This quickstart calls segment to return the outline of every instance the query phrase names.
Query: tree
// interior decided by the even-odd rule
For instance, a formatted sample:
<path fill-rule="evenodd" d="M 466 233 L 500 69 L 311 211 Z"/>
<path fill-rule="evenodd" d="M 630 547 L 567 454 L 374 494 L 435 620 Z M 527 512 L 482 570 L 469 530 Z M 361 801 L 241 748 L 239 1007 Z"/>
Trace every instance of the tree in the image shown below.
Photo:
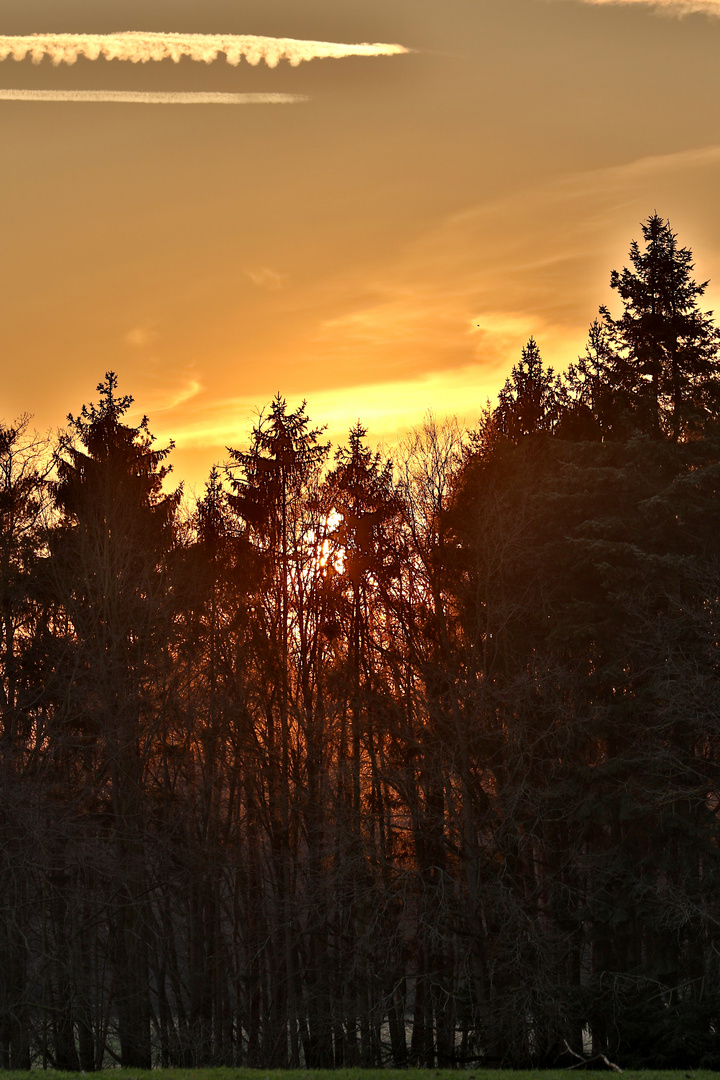
<path fill-rule="evenodd" d="M 395 614 L 401 634 L 400 663 L 406 665 L 404 692 L 409 702 L 407 721 L 403 736 L 406 755 L 411 755 L 404 770 L 403 791 L 411 818 L 418 894 L 413 946 L 417 965 L 411 1056 L 414 1064 L 446 1066 L 455 1059 L 454 1030 L 458 1000 L 454 966 L 450 958 L 453 922 L 457 919 L 451 883 L 457 864 L 454 855 L 459 849 L 471 861 L 471 844 L 463 818 L 467 788 L 466 732 L 458 696 L 458 641 L 450 562 L 455 551 L 447 517 L 464 457 L 463 435 L 454 417 L 439 421 L 430 413 L 402 444 L 399 464 L 401 509 L 407 542 L 395 602 Z"/>
<path fill-rule="evenodd" d="M 577 359 L 560 378 L 558 389 L 558 422 L 554 431 L 559 437 L 579 441 L 626 437 L 632 430 L 629 403 L 623 399 L 621 392 L 613 387 L 610 380 L 610 367 L 613 356 L 608 328 L 602 320 L 595 319 L 590 326 L 584 355 Z"/>
<path fill-rule="evenodd" d="M 264 733 L 258 724 L 256 736 L 263 741 L 268 765 L 265 776 L 257 778 L 256 799 L 266 805 L 277 916 L 271 931 L 274 965 L 271 1010 L 264 1033 L 265 1053 L 277 1066 L 286 1063 L 288 1042 L 292 1067 L 300 1061 L 299 1026 L 305 1027 L 299 1012 L 299 932 L 292 902 L 293 863 L 295 856 L 293 837 L 297 837 L 297 803 L 292 792 L 298 781 L 302 754 L 301 727 L 312 733 L 314 694 L 312 638 L 317 640 L 317 613 L 306 600 L 307 573 L 312 575 L 319 528 L 318 478 L 330 445 L 317 442 L 324 428 L 312 428 L 304 402 L 291 413 L 284 398 L 278 393 L 252 430 L 249 450 L 229 449 L 230 504 L 247 527 L 249 538 L 258 554 L 262 570 L 255 599 L 255 655 L 257 690 L 263 703 Z M 313 633 L 307 619 L 316 624 Z"/>
<path fill-rule="evenodd" d="M 699 284 L 690 276 L 694 268 L 692 250 L 678 246 L 677 237 L 667 222 L 654 212 L 642 226 L 645 250 L 633 239 L 630 248 L 631 267 L 612 272 L 610 283 L 623 301 L 623 314 L 614 320 L 606 306 L 600 309 L 601 319 L 609 334 L 614 354 L 610 370 L 610 381 L 613 388 L 628 395 L 641 428 L 657 436 L 665 434 L 676 440 L 692 436 L 708 417 L 716 417 L 720 409 L 720 370 L 718 363 L 720 336 L 712 321 L 712 312 L 702 312 L 699 303 L 709 282 Z"/>
<path fill-rule="evenodd" d="M 396 908 L 388 902 L 381 936 L 371 930 L 377 920 L 377 904 L 391 894 L 389 855 L 391 826 L 374 827 L 383 818 L 387 797 L 387 775 L 381 764 L 388 742 L 387 688 L 384 684 L 382 654 L 391 637 L 388 625 L 388 594 L 400 569 L 392 529 L 398 524 L 399 504 L 394 486 L 392 463 L 366 445 L 366 428 L 358 421 L 349 431 L 348 443 L 335 451 L 335 466 L 326 478 L 323 494 L 326 516 L 331 525 L 327 580 L 332 622 L 328 626 L 334 664 L 329 673 L 334 683 L 334 707 L 338 714 L 335 793 L 333 809 L 335 824 L 334 862 L 343 932 L 338 944 L 346 958 L 338 985 L 344 1037 L 336 1052 L 336 1065 L 377 1065 L 380 1051 L 377 1030 L 362 1003 L 368 1000 L 372 979 L 382 979 L 389 1001 L 389 1032 L 395 1064 L 407 1064 L 407 1053 L 398 974 L 404 967 L 396 947 L 385 948 L 385 942 L 398 942 Z"/>
<path fill-rule="evenodd" d="M 43 695 L 30 657 L 42 612 L 37 595 L 37 570 L 44 553 L 44 527 L 49 498 L 48 477 L 51 460 L 47 441 L 28 431 L 30 418 L 24 415 L 11 425 L 0 424 L 0 949 L 4 976 L 0 980 L 0 1068 L 31 1068 L 29 1014 L 34 989 L 31 985 L 32 889 L 31 852 L 42 843 L 36 804 L 43 799 L 42 780 L 30 783 L 31 763 L 40 720 L 38 707 Z"/>
<path fill-rule="evenodd" d="M 500 392 L 496 415 L 497 427 L 500 433 L 514 442 L 538 431 L 551 431 L 556 418 L 556 394 L 553 368 L 544 367 L 537 342 L 532 336 L 523 348 L 520 362 L 513 366 L 511 373 Z"/>
<path fill-rule="evenodd" d="M 172 447 L 154 450 L 146 416 L 135 428 L 121 420 L 132 404 L 132 396 L 117 396 L 117 377 L 110 371 L 98 388 L 100 402 L 83 407 L 78 417 L 69 416 L 70 431 L 60 441 L 54 497 L 61 518 L 50 539 L 51 572 L 58 601 L 70 625 L 62 671 L 65 683 L 58 710 L 59 722 L 74 732 L 75 754 L 82 746 L 87 790 L 95 794 L 95 810 L 109 817 L 117 867 L 117 887 L 110 914 L 120 1059 L 123 1067 L 151 1067 L 149 946 L 151 930 L 148 899 L 150 887 L 146 850 L 148 822 L 147 769 L 153 758 L 159 720 L 156 695 L 165 678 L 170 617 L 165 570 L 180 493 L 165 494 L 161 488 L 170 468 L 163 464 Z"/>
<path fill-rule="evenodd" d="M 473 710 L 478 788 L 490 793 L 487 825 L 477 829 L 492 856 L 486 867 L 480 949 L 493 974 L 486 1015 L 488 1038 L 499 1031 L 506 1052 L 555 1060 L 565 1039 L 580 1050 L 582 1029 L 590 1027 L 597 1053 L 622 1052 L 624 1062 L 665 1061 L 666 1066 L 718 1051 L 713 1027 L 720 1002 L 704 988 L 714 966 L 713 953 L 701 944 L 715 938 L 716 906 L 711 898 L 717 873 L 717 596 L 718 448 L 712 439 L 680 444 L 639 435 L 630 440 L 566 442 L 553 436 L 537 454 L 529 441 L 469 462 L 454 507 L 459 546 L 458 598 L 468 655 L 479 658 L 466 687 L 465 709 Z M 520 1018 L 532 1017 L 532 1036 Z"/>
<path fill-rule="evenodd" d="M 23 655 L 31 647 L 37 607 L 31 584 L 43 551 L 43 529 L 49 501 L 48 477 L 51 467 L 51 455 L 47 441 L 28 432 L 30 418 L 24 415 L 11 427 L 0 426 L 0 720 L 6 767 L 10 768 L 12 752 L 17 750 L 21 760 L 28 747 L 30 719 L 22 715 L 28 703 L 23 700 Z"/>
<path fill-rule="evenodd" d="M 336 466 L 326 480 L 326 495 L 330 512 L 341 517 L 332 538 L 339 546 L 343 562 L 342 579 L 350 585 L 352 592 L 350 620 L 350 664 L 352 687 L 352 765 L 353 815 L 359 832 L 360 805 L 361 739 L 360 721 L 361 673 L 371 671 L 369 628 L 363 619 L 363 610 L 367 605 L 367 595 L 371 580 L 376 583 L 385 577 L 386 565 L 392 558 L 382 527 L 398 508 L 392 488 L 392 465 L 373 453 L 364 441 L 367 431 L 359 422 L 349 431 L 349 445 L 338 449 L 335 456 Z"/>

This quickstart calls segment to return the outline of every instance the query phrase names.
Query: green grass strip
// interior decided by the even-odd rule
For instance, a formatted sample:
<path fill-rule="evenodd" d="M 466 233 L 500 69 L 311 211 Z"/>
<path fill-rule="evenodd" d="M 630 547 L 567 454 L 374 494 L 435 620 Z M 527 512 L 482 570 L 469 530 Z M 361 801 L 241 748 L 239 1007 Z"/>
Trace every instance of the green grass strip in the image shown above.
<path fill-rule="evenodd" d="M 162 1080 L 570 1080 L 573 1073 L 586 1073 L 581 1069 L 516 1070 L 465 1069 L 461 1070 L 408 1068 L 401 1069 L 276 1070 L 240 1068 L 207 1068 L 187 1069 L 170 1068 L 152 1070 L 108 1069 L 92 1074 L 35 1069 L 29 1072 L 23 1071 L 0 1070 L 0 1080 L 38 1080 L 42 1077 L 50 1080 L 88 1080 L 88 1076 L 107 1077 L 107 1080 L 158 1080 L 158 1073 L 162 1074 Z M 622 1073 L 624 1080 L 720 1080 L 720 1072 L 705 1070 L 627 1070 Z M 601 1071 L 609 1079 L 617 1075 L 608 1070 L 592 1070 L 591 1075 L 596 1078 Z"/>

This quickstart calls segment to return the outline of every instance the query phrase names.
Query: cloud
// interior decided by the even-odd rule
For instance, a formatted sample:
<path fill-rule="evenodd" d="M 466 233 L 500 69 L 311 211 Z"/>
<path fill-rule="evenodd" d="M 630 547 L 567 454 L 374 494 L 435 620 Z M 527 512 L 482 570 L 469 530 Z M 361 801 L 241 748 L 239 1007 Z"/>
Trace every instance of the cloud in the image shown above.
<path fill-rule="evenodd" d="M 646 157 L 621 165 L 558 177 L 479 204 L 430 225 L 372 278 L 351 268 L 327 284 L 327 303 L 334 315 L 317 324 L 315 333 L 294 346 L 298 372 L 325 369 L 339 387 L 356 382 L 410 381 L 429 374 L 479 367 L 472 392 L 493 397 L 529 336 L 534 334 L 548 363 L 561 370 L 583 350 L 588 327 L 601 303 L 615 304 L 618 299 L 609 286 L 610 269 L 623 265 L 631 238 L 640 234 L 640 224 L 656 206 L 698 256 L 698 279 L 711 278 L 708 306 L 720 310 L 720 291 L 711 283 L 720 281 L 720 228 L 706 209 L 715 203 L 720 163 L 719 145 L 660 156 Z M 310 394 L 297 380 L 289 389 Z"/>
<path fill-rule="evenodd" d="M 715 16 L 720 18 L 720 0 L 580 0 L 584 3 L 595 5 L 643 5 L 657 11 L 680 16 L 696 13 L 702 13 Z"/>
<path fill-rule="evenodd" d="M 143 326 L 137 326 L 128 331 L 125 337 L 125 343 L 134 348 L 145 348 L 154 342 L 156 336 L 154 332 Z"/>
<path fill-rule="evenodd" d="M 136 402 L 131 412 L 131 418 L 136 419 L 147 413 L 151 418 L 153 431 L 155 431 L 155 418 L 162 414 L 171 414 L 178 410 L 182 413 L 183 407 L 203 394 L 204 386 L 194 373 L 181 373 L 176 376 L 177 384 L 168 386 L 166 380 L 160 377 L 157 361 L 149 361 L 145 370 L 154 369 L 143 391 L 143 409 L 138 409 Z M 174 432 L 165 432 L 164 425 L 174 422 L 165 415 L 163 420 L 158 421 L 156 433 L 162 442 L 174 437 Z"/>
<path fill-rule="evenodd" d="M 273 291 L 281 289 L 287 280 L 287 275 L 278 272 L 269 267 L 264 267 L 253 271 L 246 271 L 248 277 L 256 287 L 268 289 Z"/>
<path fill-rule="evenodd" d="M 34 63 L 39 63 L 47 55 L 54 65 L 74 64 L 81 55 L 93 61 L 99 58 L 128 60 L 134 63 L 171 59 L 177 63 L 184 57 L 211 64 L 223 53 L 228 63 L 236 67 L 244 59 L 253 66 L 263 61 L 273 69 L 284 58 L 293 66 L 312 59 L 358 56 L 387 56 L 408 53 L 408 49 L 396 44 L 370 43 L 350 44 L 272 37 L 167 33 L 124 32 L 110 35 L 42 34 L 27 36 L 0 36 L 0 61 L 11 57 L 20 62 L 29 55 Z"/>
<path fill-rule="evenodd" d="M 430 405 L 438 415 L 448 415 L 460 412 L 461 420 L 473 423 L 484 405 L 488 392 L 487 382 L 480 366 L 473 364 L 447 372 L 431 372 L 409 381 L 405 379 L 367 383 L 317 390 L 307 395 L 308 412 L 314 422 L 327 424 L 327 436 L 336 446 L 346 440 L 348 428 L 358 418 L 371 429 L 371 437 L 395 443 L 411 426 L 420 424 Z M 186 413 L 179 412 L 165 431 L 162 420 L 153 423 L 153 429 L 161 441 L 174 437 L 179 451 L 216 448 L 220 459 L 225 458 L 224 447 L 246 445 L 251 427 L 257 419 L 258 411 L 272 395 L 271 391 L 263 401 L 247 397 L 222 397 L 194 403 Z M 290 394 L 289 401 L 291 408 L 298 404 L 300 396 Z M 151 412 L 151 421 L 162 410 L 155 408 Z M 458 409 L 458 402 L 464 402 L 464 408 Z"/>
<path fill-rule="evenodd" d="M 212 104 L 235 105 L 262 104 L 292 104 L 309 100 L 306 96 L 286 93 L 248 93 L 180 92 L 89 91 L 71 90 L 67 91 L 47 90 L 0 89 L 0 100 L 50 102 L 105 102 L 155 104 Z"/>
<path fill-rule="evenodd" d="M 198 396 L 203 389 L 202 385 L 196 378 L 191 378 L 169 398 L 165 399 L 162 403 L 155 405 L 153 412 L 170 412 L 180 407 Z"/>
<path fill-rule="evenodd" d="M 609 286 L 610 270 L 625 265 L 631 237 L 640 237 L 640 224 L 656 207 L 697 255 L 696 279 L 711 278 L 706 307 L 720 307 L 720 225 L 714 208 L 720 174 L 719 145 L 630 160 L 623 164 L 554 177 L 467 207 L 463 212 L 423 224 L 423 232 L 370 274 L 366 265 L 352 263 L 303 294 L 303 279 L 293 275 L 276 312 L 291 324 L 286 343 L 262 362 L 249 350 L 247 371 L 238 368 L 236 346 L 208 351 L 197 361 L 205 392 L 169 414 L 145 407 L 160 442 L 176 438 L 176 473 L 201 481 L 210 459 L 225 460 L 224 446 L 245 446 L 257 412 L 279 388 L 293 408 L 305 396 L 312 422 L 329 423 L 328 438 L 342 443 L 357 417 L 370 428 L 370 439 L 394 443 L 408 426 L 420 423 L 429 405 L 440 415 L 456 413 L 471 425 L 489 397 L 493 401 L 531 333 L 538 340 L 545 362 L 559 371 L 584 351 L 588 325 L 604 302 L 618 315 L 617 294 Z M 304 307 L 303 321 L 293 324 L 294 313 Z"/>

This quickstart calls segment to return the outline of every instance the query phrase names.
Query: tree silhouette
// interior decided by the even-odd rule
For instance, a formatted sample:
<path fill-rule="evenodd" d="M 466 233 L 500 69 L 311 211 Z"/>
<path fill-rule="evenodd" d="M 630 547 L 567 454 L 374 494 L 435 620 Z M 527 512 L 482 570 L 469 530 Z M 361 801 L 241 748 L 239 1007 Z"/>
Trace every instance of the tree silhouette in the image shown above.
<path fill-rule="evenodd" d="M 290 1041 L 290 1064 L 296 1067 L 299 1061 L 297 974 L 298 961 L 295 930 L 289 908 L 293 857 L 290 828 L 293 749 L 291 726 L 291 705 L 296 692 L 308 686 L 301 677 L 294 680 L 290 662 L 291 615 L 295 617 L 295 630 L 301 634 L 304 621 L 298 605 L 291 611 L 291 593 L 302 591 L 305 538 L 302 523 L 303 511 L 329 447 L 318 442 L 323 428 L 312 429 L 304 401 L 294 412 L 288 412 L 286 400 L 278 393 L 252 430 L 250 448 L 246 451 L 228 448 L 231 486 L 230 504 L 246 524 L 263 561 L 262 595 L 258 606 L 263 613 L 258 642 L 258 656 L 263 682 L 273 687 L 267 710 L 267 749 L 271 762 L 268 797 L 279 906 L 282 911 L 275 948 L 285 977 L 276 984 L 275 1016 L 269 1038 L 275 1046 L 273 1061 L 280 1066 L 287 1060 L 285 1047 Z M 275 712 L 279 713 L 279 741 Z"/>
<path fill-rule="evenodd" d="M 0 1067 L 94 1071 L 107 1065 L 198 1067 L 553 1067 L 576 1064 L 587 1047 L 626 1068 L 720 1065 L 720 478 L 715 329 L 691 277 L 692 261 L 663 220 L 653 214 L 626 270 L 612 276 L 625 314 L 593 323 L 585 354 L 557 380 L 532 339 L 473 433 L 429 414 L 390 457 L 370 450 L 364 425 L 356 424 L 329 467 L 320 429 L 278 395 L 222 471 L 215 467 L 198 502 L 184 507 L 167 489 L 167 449 L 156 449 L 146 419 L 135 425 L 112 372 L 62 436 L 53 459 L 22 421 L 0 430 Z"/>
<path fill-rule="evenodd" d="M 666 432 L 675 440 L 693 433 L 706 417 L 717 415 L 720 399 L 718 368 L 719 337 L 710 312 L 702 312 L 699 305 L 709 283 L 697 284 L 692 277 L 693 257 L 691 249 L 679 247 L 669 223 L 654 212 L 642 225 L 644 249 L 633 239 L 630 248 L 631 268 L 611 272 L 611 284 L 623 301 L 623 314 L 614 320 L 606 306 L 600 309 L 601 317 L 615 347 L 610 379 L 613 386 L 629 395 L 641 426 L 656 436 Z"/>
<path fill-rule="evenodd" d="M 556 398 L 553 368 L 545 369 L 536 340 L 531 337 L 523 349 L 520 362 L 514 366 L 499 395 L 499 402 L 495 412 L 498 431 L 515 443 L 524 436 L 540 431 L 551 431 L 556 418 Z"/>
<path fill-rule="evenodd" d="M 120 1060 L 127 1067 L 151 1067 L 148 886 L 145 841 L 146 774 L 158 722 L 153 701 L 170 628 L 163 562 L 173 542 L 173 524 L 181 492 L 163 494 L 162 484 L 170 469 L 163 463 L 172 447 L 155 451 L 146 416 L 136 428 L 122 422 L 134 399 L 117 395 L 117 377 L 110 371 L 98 388 L 100 401 L 69 417 L 70 431 L 60 441 L 54 499 L 62 517 L 51 539 L 52 568 L 57 594 L 72 627 L 66 666 L 67 680 L 63 710 L 71 724 L 82 718 L 81 732 L 99 756 L 92 771 L 109 785 L 112 831 L 119 871 L 113 947 Z"/>
<path fill-rule="evenodd" d="M 30 1069 L 31 1057 L 29 1004 L 33 994 L 30 901 L 32 893 L 29 870 L 30 854 L 24 866 L 11 856 L 24 843 L 23 837 L 39 834 L 32 826 L 45 778 L 33 761 L 35 739 L 43 726 L 39 708 L 41 681 L 52 682 L 52 670 L 40 667 L 37 643 L 42 633 L 44 606 L 39 600 L 38 577 L 45 553 L 44 533 L 49 497 L 47 441 L 29 432 L 30 417 L 24 415 L 11 425 L 0 424 L 0 954 L 3 958 L 3 977 L 0 983 L 0 1067 Z"/>

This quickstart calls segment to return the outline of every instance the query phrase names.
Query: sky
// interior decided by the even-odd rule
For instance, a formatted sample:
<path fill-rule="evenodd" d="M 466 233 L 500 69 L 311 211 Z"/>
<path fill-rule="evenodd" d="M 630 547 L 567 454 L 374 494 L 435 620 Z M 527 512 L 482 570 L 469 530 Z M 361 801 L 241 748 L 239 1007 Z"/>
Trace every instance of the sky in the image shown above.
<path fill-rule="evenodd" d="M 561 370 L 583 351 L 588 327 L 602 302 L 618 307 L 609 285 L 610 272 L 627 264 L 630 242 L 653 211 L 670 220 L 681 244 L 693 248 L 697 280 L 710 279 L 706 306 L 720 308 L 720 0 L 144 0 L 0 0 L 0 194 L 0 335 L 4 355 L 0 416 L 7 423 L 26 411 L 39 431 L 56 429 L 91 400 L 106 370 L 118 373 L 120 391 L 135 397 L 133 420 L 146 413 L 160 446 L 173 437 L 174 476 L 199 493 L 212 464 L 227 460 L 226 446 L 243 447 L 260 410 L 279 392 L 293 409 L 306 398 L 308 414 L 338 446 L 359 418 L 371 442 L 390 449 L 429 409 L 471 425 L 501 386 L 529 336 L 535 336 L 546 364 Z M 20 39 L 35 35 L 35 60 Z"/>

